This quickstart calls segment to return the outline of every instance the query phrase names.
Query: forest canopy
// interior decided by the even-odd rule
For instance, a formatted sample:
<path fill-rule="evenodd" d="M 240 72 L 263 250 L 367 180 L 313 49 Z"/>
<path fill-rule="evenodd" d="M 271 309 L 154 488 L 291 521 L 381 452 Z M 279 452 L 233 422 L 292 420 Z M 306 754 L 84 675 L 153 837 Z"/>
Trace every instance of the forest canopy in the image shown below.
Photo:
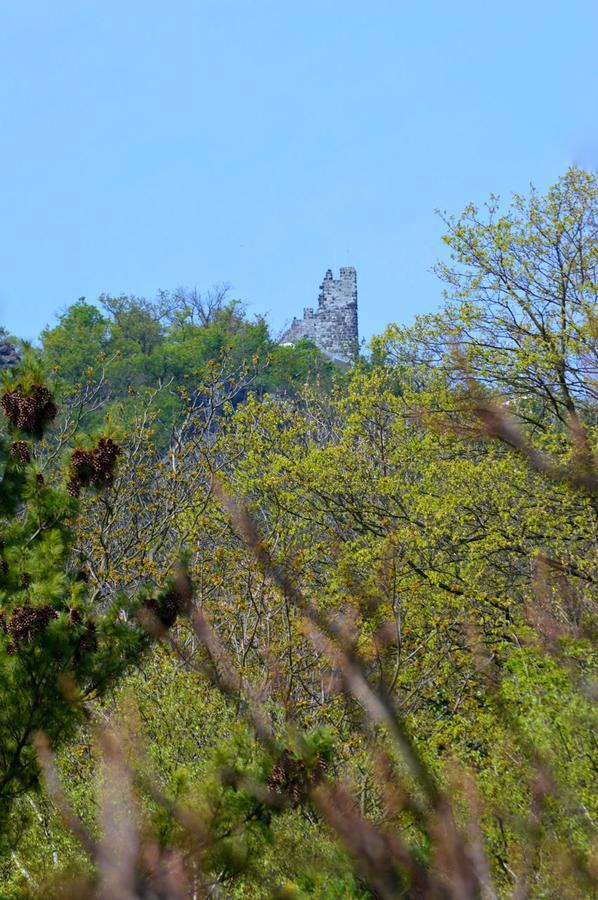
<path fill-rule="evenodd" d="M 155 300 L 126 296 L 77 301 L 3 368 L 0 505 L 0 880 L 5 897 L 196 897 L 365 898 L 592 897 L 598 889 L 596 771 L 597 406 L 598 186 L 593 174 L 572 167 L 552 188 L 444 217 L 449 260 L 437 267 L 446 297 L 436 313 L 389 326 L 350 367 L 336 365 L 307 340 L 279 347 L 262 317 L 251 319 L 226 290 L 162 292 Z"/>

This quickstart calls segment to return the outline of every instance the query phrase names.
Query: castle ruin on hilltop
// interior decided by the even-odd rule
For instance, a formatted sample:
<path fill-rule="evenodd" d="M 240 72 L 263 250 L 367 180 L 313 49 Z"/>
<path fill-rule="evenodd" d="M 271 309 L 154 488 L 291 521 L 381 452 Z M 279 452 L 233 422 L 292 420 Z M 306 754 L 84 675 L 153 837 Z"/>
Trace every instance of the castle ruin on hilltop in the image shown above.
<path fill-rule="evenodd" d="M 0 370 L 17 364 L 20 360 L 20 354 L 8 338 L 4 329 L 0 326 Z"/>
<path fill-rule="evenodd" d="M 338 279 L 333 278 L 332 270 L 328 270 L 321 285 L 317 310 L 310 307 L 304 309 L 303 319 L 294 318 L 290 327 L 285 331 L 280 340 L 281 345 L 292 344 L 301 338 L 307 338 L 328 356 L 339 361 L 348 362 L 355 358 L 358 348 L 357 279 L 355 267 L 341 267 Z"/>

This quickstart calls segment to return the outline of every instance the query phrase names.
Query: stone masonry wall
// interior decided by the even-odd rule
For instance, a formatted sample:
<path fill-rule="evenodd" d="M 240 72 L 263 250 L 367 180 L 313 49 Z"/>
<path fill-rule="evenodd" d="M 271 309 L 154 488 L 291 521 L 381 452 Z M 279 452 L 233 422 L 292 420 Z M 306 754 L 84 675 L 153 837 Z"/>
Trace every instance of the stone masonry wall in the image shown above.
<path fill-rule="evenodd" d="M 280 343 L 293 343 L 303 337 L 311 340 L 325 353 L 333 359 L 347 362 L 354 358 L 358 348 L 358 323 L 356 270 L 352 267 L 341 267 L 338 279 L 334 279 L 331 269 L 327 271 L 320 289 L 317 309 L 305 308 L 302 320 L 294 318 L 292 324 L 281 337 Z"/>
<path fill-rule="evenodd" d="M 20 360 L 20 355 L 4 334 L 4 329 L 0 328 L 0 370 L 7 367 L 17 364 Z"/>

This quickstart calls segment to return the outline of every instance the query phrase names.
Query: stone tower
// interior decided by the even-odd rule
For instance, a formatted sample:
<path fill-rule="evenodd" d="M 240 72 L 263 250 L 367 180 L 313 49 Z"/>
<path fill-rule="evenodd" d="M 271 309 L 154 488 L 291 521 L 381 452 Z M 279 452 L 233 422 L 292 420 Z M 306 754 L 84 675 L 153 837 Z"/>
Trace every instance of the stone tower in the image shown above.
<path fill-rule="evenodd" d="M 334 279 L 331 269 L 327 271 L 321 286 L 316 310 L 310 307 L 304 309 L 303 319 L 295 318 L 280 340 L 281 344 L 291 344 L 303 337 L 310 339 L 327 355 L 333 359 L 348 362 L 355 357 L 358 347 L 357 281 L 355 267 L 341 267 L 338 279 Z"/>
<path fill-rule="evenodd" d="M 18 352 L 8 339 L 5 330 L 0 326 L 0 370 L 16 364 L 20 361 L 20 356 Z"/>

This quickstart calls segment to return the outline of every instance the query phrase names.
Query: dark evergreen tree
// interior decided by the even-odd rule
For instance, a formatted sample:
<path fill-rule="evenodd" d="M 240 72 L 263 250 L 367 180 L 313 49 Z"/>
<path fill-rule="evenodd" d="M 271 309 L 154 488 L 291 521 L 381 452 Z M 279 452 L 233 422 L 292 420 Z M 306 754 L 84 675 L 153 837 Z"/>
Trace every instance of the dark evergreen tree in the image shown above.
<path fill-rule="evenodd" d="M 37 785 L 38 771 L 33 738 L 42 731 L 53 746 L 71 736 L 87 700 L 100 694 L 142 651 L 150 638 L 135 618 L 129 621 L 121 606 L 98 618 L 90 607 L 85 573 L 71 562 L 72 528 L 78 504 L 62 483 L 49 484 L 36 461 L 36 452 L 58 411 L 52 393 L 37 371 L 19 366 L 5 374 L 0 400 L 5 426 L 0 442 L 0 697 L 0 843 L 11 841 L 8 815 L 13 799 Z M 71 462 L 71 481 L 76 478 L 78 488 L 100 489 L 110 482 L 120 448 L 107 437 L 88 451 L 74 451 Z"/>

